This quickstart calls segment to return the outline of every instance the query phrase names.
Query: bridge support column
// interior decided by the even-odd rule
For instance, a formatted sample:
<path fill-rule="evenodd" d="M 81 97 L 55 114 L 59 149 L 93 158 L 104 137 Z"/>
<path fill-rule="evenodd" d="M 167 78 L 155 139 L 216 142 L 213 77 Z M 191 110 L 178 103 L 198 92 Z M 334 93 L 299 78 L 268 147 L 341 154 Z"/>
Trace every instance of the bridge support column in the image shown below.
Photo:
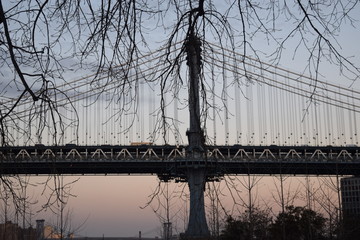
<path fill-rule="evenodd" d="M 205 159 L 206 155 L 205 140 L 204 133 L 201 127 L 200 96 L 199 84 L 201 71 L 201 43 L 199 38 L 195 36 L 194 32 L 190 30 L 186 44 L 187 57 L 189 69 L 189 103 L 190 127 L 186 133 L 188 138 L 189 144 L 187 151 L 187 156 L 189 157 L 189 161 L 197 163 L 194 165 L 190 164 L 186 170 L 186 176 L 190 192 L 190 214 L 187 229 L 182 239 L 201 240 L 209 239 L 210 235 L 206 221 L 204 199 L 204 194 L 206 179 Z"/>
<path fill-rule="evenodd" d="M 204 196 L 206 173 L 204 168 L 197 169 L 193 168 L 188 170 L 188 184 L 190 192 L 190 212 L 188 225 L 183 239 L 208 239 L 210 236 L 206 219 L 205 212 Z"/>

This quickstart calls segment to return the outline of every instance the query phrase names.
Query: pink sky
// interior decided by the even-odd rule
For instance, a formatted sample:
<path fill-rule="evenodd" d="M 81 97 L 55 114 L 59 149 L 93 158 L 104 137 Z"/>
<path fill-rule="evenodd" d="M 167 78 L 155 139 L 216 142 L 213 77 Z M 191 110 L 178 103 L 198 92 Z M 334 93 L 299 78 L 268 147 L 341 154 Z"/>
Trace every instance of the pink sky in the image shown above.
<path fill-rule="evenodd" d="M 84 226 L 78 231 L 78 235 L 83 236 L 98 236 L 119 237 L 125 236 L 134 237 L 138 236 L 139 231 L 142 231 L 144 237 L 161 236 L 160 229 L 161 224 L 159 219 L 153 211 L 151 207 L 140 209 L 149 201 L 149 197 L 157 187 L 158 181 L 156 176 L 82 176 L 73 186 L 71 193 L 77 196 L 70 199 L 67 208 L 72 211 L 72 223 L 73 227 L 77 227 L 86 220 Z M 253 199 L 257 205 L 263 208 L 266 206 L 272 208 L 275 214 L 280 210 L 274 199 L 278 195 L 274 182 L 280 183 L 275 177 L 257 177 L 259 181 L 253 191 Z M 178 215 L 172 220 L 174 225 L 177 229 L 173 232 L 184 232 L 184 227 L 186 203 L 179 201 L 181 203 L 173 203 L 178 199 L 183 188 L 187 191 L 187 185 L 171 184 L 169 188 L 171 192 L 175 192 L 173 200 L 172 211 L 171 215 Z M 304 178 L 296 177 L 288 177 L 284 184 L 284 192 L 291 191 L 290 195 L 294 194 L 299 189 L 301 193 L 297 197 L 296 205 L 304 205 L 305 194 L 304 187 Z M 237 215 L 245 209 L 243 207 L 233 208 L 233 201 L 227 190 L 223 180 L 220 189 L 225 194 L 220 197 L 229 214 Z M 235 187 L 240 191 L 237 200 L 240 204 L 241 198 L 245 201 L 248 201 L 248 193 L 243 184 L 248 177 L 239 176 L 237 180 L 233 182 Z M 47 224 L 52 224 L 56 222 L 56 216 L 50 211 L 43 211 L 32 217 L 33 225 L 36 219 L 45 219 Z M 40 209 L 40 203 L 45 201 L 46 196 L 40 196 L 42 188 L 38 186 L 34 189 L 28 191 L 30 195 L 38 197 L 32 197 L 40 202 L 32 207 L 32 213 Z M 313 177 L 309 179 L 313 189 L 317 188 L 320 178 Z M 45 177 L 31 177 L 31 182 L 39 182 L 44 181 Z M 78 177 L 66 176 L 64 182 L 70 182 Z M 156 200 L 152 206 L 156 207 Z"/>
<path fill-rule="evenodd" d="M 152 212 L 151 208 L 139 209 L 147 203 L 147 197 L 157 185 L 156 177 L 152 176 L 141 177 L 137 176 L 88 176 L 86 177 L 81 177 L 78 182 L 73 185 L 72 193 L 77 196 L 70 199 L 68 205 L 74 219 L 73 222 L 74 227 L 87 220 L 79 233 L 80 235 L 89 236 L 124 236 L 137 236 L 139 231 L 147 232 L 151 231 L 151 235 L 159 235 L 154 229 L 160 226 L 158 218 Z M 37 215 L 37 219 L 44 218 L 46 222 L 56 222 L 55 218 L 52 213 L 48 212 L 42 212 Z M 65 177 L 65 182 L 70 181 L 77 177 Z M 46 196 L 40 197 L 43 201 Z M 38 187 L 36 193 L 42 188 Z"/>

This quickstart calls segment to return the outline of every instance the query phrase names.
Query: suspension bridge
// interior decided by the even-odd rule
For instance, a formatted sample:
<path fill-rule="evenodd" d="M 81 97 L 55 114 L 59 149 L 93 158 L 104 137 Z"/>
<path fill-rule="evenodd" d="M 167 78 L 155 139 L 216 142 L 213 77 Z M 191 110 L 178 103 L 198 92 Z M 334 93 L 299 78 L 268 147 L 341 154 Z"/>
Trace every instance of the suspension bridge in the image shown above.
<path fill-rule="evenodd" d="M 202 184 L 207 181 L 218 181 L 225 175 L 243 174 L 330 175 L 360 175 L 360 154 L 358 128 L 360 121 L 360 90 L 310 76 L 244 56 L 234 51 L 212 44 L 202 45 L 201 60 L 205 67 L 202 71 L 190 66 L 198 64 L 196 44 L 193 50 L 187 49 L 188 57 L 178 61 L 188 61 L 189 68 L 180 69 L 174 77 L 168 70 L 167 57 L 184 46 L 180 43 L 168 51 L 160 50 L 134 60 L 137 65 L 130 69 L 121 65 L 48 88 L 50 103 L 42 101 L 33 103 L 30 98 L 16 99 L 1 98 L 1 114 L 11 111 L 4 123 L 3 131 L 7 133 L 0 148 L 0 175 L 24 174 L 28 175 L 69 174 L 155 174 L 162 180 L 188 181 L 191 195 L 190 217 L 188 231 L 189 236 L 208 236 L 203 203 Z M 191 143 L 185 141 L 186 135 Z"/>
<path fill-rule="evenodd" d="M 211 69 L 204 70 L 201 89 L 204 98 L 201 103 L 201 120 L 206 138 L 206 144 L 210 146 L 222 145 L 267 146 L 271 145 L 286 146 L 347 146 L 359 144 L 358 128 L 360 124 L 360 90 L 339 83 L 317 79 L 276 66 L 266 64 L 255 59 L 245 57 L 231 50 L 223 49 L 218 45 L 204 46 L 203 59 Z M 68 144 L 85 145 L 129 145 L 139 143 L 158 145 L 187 145 L 185 133 L 189 125 L 187 77 L 188 72 L 185 68 L 167 84 L 161 82 L 161 75 L 167 67 L 165 63 L 167 54 L 162 49 L 134 61 L 139 64 L 127 70 L 121 65 L 102 72 L 65 82 L 61 85 L 47 86 L 48 98 L 55 101 L 52 105 L 41 101 L 33 102 L 30 96 L 20 99 L 16 107 L 4 121 L 4 131 L 7 137 L 7 146 L 32 146 L 36 144 L 64 146 Z M 6 114 L 18 99 L 12 99 L 1 96 L 1 114 Z M 180 50 L 180 46 L 172 51 Z"/>

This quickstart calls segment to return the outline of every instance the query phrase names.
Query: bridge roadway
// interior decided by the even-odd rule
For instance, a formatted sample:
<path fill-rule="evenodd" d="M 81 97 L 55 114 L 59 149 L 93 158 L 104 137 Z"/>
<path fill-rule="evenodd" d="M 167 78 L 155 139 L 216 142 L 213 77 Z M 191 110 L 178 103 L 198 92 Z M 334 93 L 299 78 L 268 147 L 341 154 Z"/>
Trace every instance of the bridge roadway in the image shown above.
<path fill-rule="evenodd" d="M 240 174 L 275 175 L 279 174 L 294 175 L 360 175 L 360 147 L 354 146 L 344 146 L 340 147 L 330 146 L 323 147 L 317 146 L 244 146 L 240 145 L 226 146 L 208 146 L 202 161 L 193 161 L 191 156 L 187 155 L 186 146 L 163 145 L 117 146 L 110 145 L 94 146 L 81 146 L 70 144 L 63 146 L 46 146 L 37 144 L 33 146 L 0 147 L 0 175 L 11 175 L 15 174 L 28 175 L 70 174 L 74 175 L 115 174 L 155 174 L 164 180 L 172 179 L 185 180 L 185 174 L 188 168 L 205 167 L 207 171 L 208 181 L 227 174 L 232 175 Z"/>

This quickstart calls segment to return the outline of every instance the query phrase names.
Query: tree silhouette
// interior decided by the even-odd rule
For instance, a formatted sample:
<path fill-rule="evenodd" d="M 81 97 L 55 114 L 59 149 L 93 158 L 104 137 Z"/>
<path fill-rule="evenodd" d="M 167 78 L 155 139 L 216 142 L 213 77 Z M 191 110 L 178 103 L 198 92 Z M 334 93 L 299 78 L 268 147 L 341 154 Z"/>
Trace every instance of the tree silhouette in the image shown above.
<path fill-rule="evenodd" d="M 354 17 L 358 12 L 358 0 L 305 1 L 295 0 L 289 5 L 288 1 L 278 1 L 260 2 L 252 0 L 239 1 L 229 0 L 221 4 L 210 0 L 137 1 L 133 0 L 119 1 L 104 0 L 100 2 L 75 0 L 43 1 L 0 1 L 0 73 L 3 80 L 0 84 L 0 133 L 2 146 L 10 145 L 15 142 L 15 132 L 28 137 L 24 144 L 41 143 L 41 139 L 34 139 L 32 133 L 40 137 L 46 129 L 54 140 L 54 144 L 61 144 L 67 127 L 78 127 L 78 114 L 70 99 L 70 93 L 62 92 L 59 86 L 68 80 L 68 76 L 80 69 L 84 73 L 94 73 L 89 84 L 100 96 L 108 84 L 114 84 L 110 100 L 119 103 L 117 120 L 126 114 L 136 114 L 138 105 L 139 81 L 160 85 L 161 102 L 156 127 L 157 134 L 163 134 L 165 141 L 166 132 L 172 128 L 174 133 L 174 119 L 167 117 L 165 95 L 169 94 L 174 99 L 180 99 L 179 88 L 188 88 L 186 59 L 188 42 L 196 39 L 201 43 L 198 53 L 200 73 L 199 85 L 201 130 L 205 130 L 209 114 L 212 110 L 227 111 L 226 88 L 231 85 L 242 87 L 256 83 L 262 74 L 252 74 L 250 67 L 255 61 L 261 66 L 259 72 L 266 67 L 263 62 L 276 65 L 290 56 L 305 61 L 301 69 L 315 79 L 312 93 L 309 97 L 311 104 L 316 88 L 316 81 L 322 73 L 322 67 L 325 62 L 335 65 L 342 76 L 355 80 L 359 78 L 360 69 L 349 57 L 342 54 L 340 42 L 338 36 L 343 26 L 348 25 L 356 27 L 357 23 Z M 146 56 L 153 51 L 159 51 L 159 64 L 152 69 L 153 74 L 145 75 L 142 70 L 146 65 Z M 208 97 L 215 90 L 211 87 L 216 80 L 222 83 L 222 93 L 213 95 L 222 101 L 223 106 L 212 105 Z M 241 66 L 242 72 L 230 72 L 223 67 L 226 62 L 232 62 L 234 66 Z M 11 180 L 2 177 L 1 181 L 12 194 Z M 70 104 L 64 105 L 59 103 L 60 96 L 68 100 Z M 63 113 L 70 110 L 74 113 L 70 118 Z M 243 53 L 240 58 L 235 52 Z M 207 143 L 212 140 L 205 136 Z M 156 39 L 150 37 L 155 35 L 160 38 Z M 65 121 L 68 117 L 72 121 Z"/>
<path fill-rule="evenodd" d="M 279 213 L 271 227 L 271 231 L 272 239 L 304 239 L 308 240 L 313 239 L 325 239 L 325 225 L 326 219 L 319 214 L 312 210 L 301 207 L 287 206 L 284 213 Z M 283 236 L 283 226 L 284 224 L 285 234 Z"/>
<path fill-rule="evenodd" d="M 232 216 L 228 216 L 226 220 L 225 227 L 221 233 L 220 239 L 224 240 L 237 239 L 259 239 L 263 240 L 270 239 L 270 233 L 269 231 L 272 219 L 268 211 L 264 211 L 257 208 L 254 208 L 251 215 L 246 211 L 237 218 L 233 218 Z"/>

